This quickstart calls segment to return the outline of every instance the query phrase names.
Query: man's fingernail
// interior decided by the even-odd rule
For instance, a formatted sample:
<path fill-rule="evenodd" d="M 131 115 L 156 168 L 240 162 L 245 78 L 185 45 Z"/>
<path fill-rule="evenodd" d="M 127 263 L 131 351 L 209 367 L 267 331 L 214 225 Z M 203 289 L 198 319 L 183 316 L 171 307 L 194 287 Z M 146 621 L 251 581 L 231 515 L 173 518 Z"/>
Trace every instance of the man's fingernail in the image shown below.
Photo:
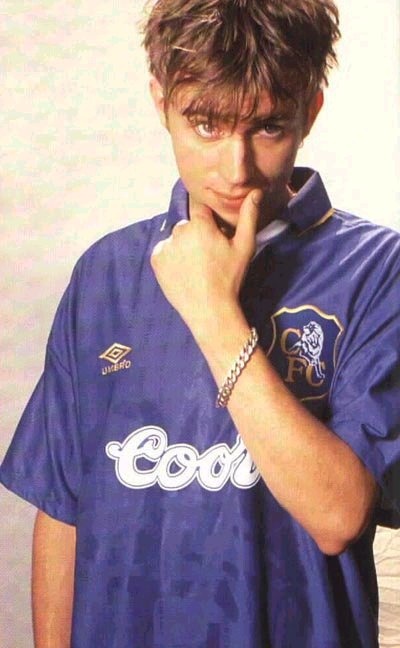
<path fill-rule="evenodd" d="M 252 197 L 253 204 L 257 206 L 260 204 L 263 195 L 261 191 L 255 191 L 257 192 L 253 192 Z"/>

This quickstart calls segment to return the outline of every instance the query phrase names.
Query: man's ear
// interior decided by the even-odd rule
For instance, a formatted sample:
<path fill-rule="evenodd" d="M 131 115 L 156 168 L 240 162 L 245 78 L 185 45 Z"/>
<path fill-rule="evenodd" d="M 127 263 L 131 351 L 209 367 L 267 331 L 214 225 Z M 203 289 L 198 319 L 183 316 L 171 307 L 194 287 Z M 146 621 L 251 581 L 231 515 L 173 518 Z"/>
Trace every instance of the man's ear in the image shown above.
<path fill-rule="evenodd" d="M 315 94 L 308 105 L 306 117 L 305 129 L 304 133 L 304 137 L 308 136 L 317 117 L 324 103 L 324 94 L 321 88 Z"/>
<path fill-rule="evenodd" d="M 151 76 L 149 85 L 150 91 L 153 101 L 161 122 L 164 127 L 168 129 L 167 118 L 165 111 L 165 102 L 163 89 L 161 85 L 157 79 L 153 76 Z"/>

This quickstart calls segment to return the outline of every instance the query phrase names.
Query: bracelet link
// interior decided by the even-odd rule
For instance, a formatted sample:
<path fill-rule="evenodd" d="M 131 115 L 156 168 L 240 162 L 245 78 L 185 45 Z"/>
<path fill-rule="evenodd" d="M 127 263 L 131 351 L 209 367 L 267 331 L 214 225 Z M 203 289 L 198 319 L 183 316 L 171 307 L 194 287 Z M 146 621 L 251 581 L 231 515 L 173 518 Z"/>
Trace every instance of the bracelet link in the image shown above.
<path fill-rule="evenodd" d="M 239 377 L 248 363 L 256 348 L 259 338 L 256 330 L 253 326 L 249 337 L 244 346 L 238 358 L 218 392 L 216 402 L 216 407 L 221 408 L 226 407 L 233 391 L 233 389 Z"/>

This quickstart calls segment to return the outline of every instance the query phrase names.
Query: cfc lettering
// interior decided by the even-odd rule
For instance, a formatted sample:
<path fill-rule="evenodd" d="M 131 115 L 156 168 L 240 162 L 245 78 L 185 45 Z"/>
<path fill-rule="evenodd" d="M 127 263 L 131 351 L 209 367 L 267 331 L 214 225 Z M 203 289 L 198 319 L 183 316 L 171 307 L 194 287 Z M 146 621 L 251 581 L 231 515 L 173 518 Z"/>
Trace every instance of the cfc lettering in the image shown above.
<path fill-rule="evenodd" d="M 317 364 L 313 358 L 311 362 L 307 356 L 302 355 L 302 351 L 299 345 L 299 341 L 305 336 L 299 329 L 289 328 L 282 333 L 280 340 L 280 347 L 286 358 L 288 363 L 287 374 L 285 380 L 288 383 L 295 383 L 298 378 L 304 376 L 308 384 L 312 387 L 317 388 L 323 385 L 325 375 L 320 373 L 326 368 L 325 363 L 318 359 L 318 363 L 319 373 L 317 370 Z M 295 338 L 295 343 L 292 342 Z"/>
<path fill-rule="evenodd" d="M 296 339 L 301 337 L 301 331 L 298 329 L 292 328 L 288 328 L 282 333 L 280 343 L 281 348 L 284 354 L 287 355 L 291 353 L 290 348 L 288 348 L 288 339 L 289 335 L 294 334 L 296 337 Z"/>
<path fill-rule="evenodd" d="M 196 480 L 204 489 L 212 491 L 221 490 L 228 481 L 242 489 L 249 489 L 258 482 L 260 475 L 239 435 L 231 449 L 226 443 L 217 444 L 202 453 L 189 444 L 176 444 L 168 445 L 168 434 L 161 428 L 154 426 L 146 426 L 133 432 L 122 442 L 112 441 L 106 445 L 106 455 L 115 462 L 115 469 L 118 480 L 128 488 L 137 489 L 149 488 L 157 484 L 164 490 L 181 490 Z"/>
<path fill-rule="evenodd" d="M 324 380 L 322 377 L 322 379 L 318 381 L 314 381 L 313 378 L 315 371 L 315 369 L 313 365 L 309 364 L 307 365 L 306 374 L 306 379 L 309 385 L 313 387 L 320 387 L 324 384 Z M 324 362 L 319 363 L 324 371 L 326 367 Z"/>
<path fill-rule="evenodd" d="M 300 374 L 302 376 L 306 367 L 307 369 L 307 364 L 306 360 L 293 356 L 287 356 L 288 364 L 288 370 L 287 375 L 284 382 L 294 383 L 296 379 L 296 374 Z"/>

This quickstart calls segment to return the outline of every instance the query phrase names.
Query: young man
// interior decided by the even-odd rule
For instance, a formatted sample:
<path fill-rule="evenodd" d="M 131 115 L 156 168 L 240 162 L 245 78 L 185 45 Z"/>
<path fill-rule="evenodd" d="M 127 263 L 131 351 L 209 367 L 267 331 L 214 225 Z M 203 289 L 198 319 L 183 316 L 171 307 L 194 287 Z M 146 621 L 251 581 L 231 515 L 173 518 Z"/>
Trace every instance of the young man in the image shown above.
<path fill-rule="evenodd" d="M 145 26 L 145 45 L 149 54 L 152 95 L 163 125 L 169 130 L 180 174 L 168 212 L 103 238 L 80 259 L 58 310 L 48 345 L 45 371 L 23 417 L 1 470 L 2 483 L 39 507 L 34 536 L 33 604 L 36 647 L 173 648 L 377 648 L 377 591 L 371 547 L 377 522 L 395 523 L 394 512 L 400 501 L 394 477 L 400 457 L 398 408 L 400 333 L 398 298 L 400 235 L 332 208 L 319 175 L 311 170 L 293 168 L 298 148 L 311 129 L 323 102 L 322 86 L 335 59 L 334 44 L 339 36 L 337 10 L 330 0 L 158 0 Z"/>

